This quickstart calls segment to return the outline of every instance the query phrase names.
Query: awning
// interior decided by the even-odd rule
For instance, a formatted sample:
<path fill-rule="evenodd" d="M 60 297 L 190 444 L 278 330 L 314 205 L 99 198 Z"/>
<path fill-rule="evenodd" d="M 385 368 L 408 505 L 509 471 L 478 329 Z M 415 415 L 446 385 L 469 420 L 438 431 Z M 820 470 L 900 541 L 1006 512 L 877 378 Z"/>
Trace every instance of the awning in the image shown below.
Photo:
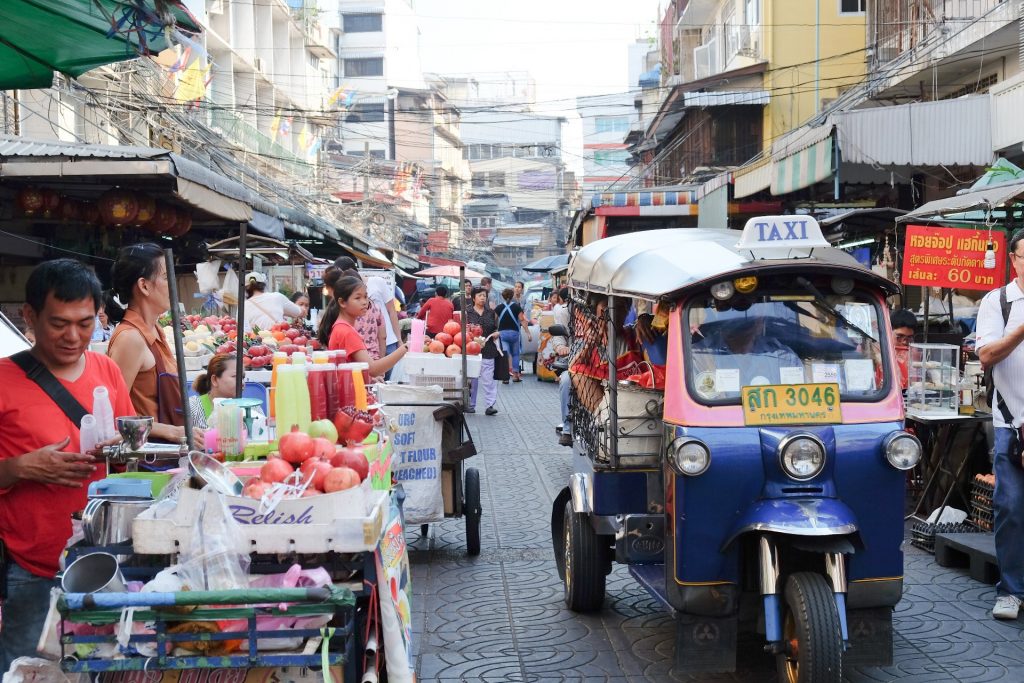
<path fill-rule="evenodd" d="M 243 185 L 216 173 L 210 169 L 166 150 L 153 148 L 97 145 L 34 140 L 10 136 L 0 136 L 0 178 L 36 179 L 54 182 L 58 180 L 63 185 L 95 185 L 98 181 L 112 185 L 124 185 L 144 191 L 150 189 L 155 192 L 168 191 L 186 203 L 212 216 L 228 221 L 248 221 L 252 219 L 255 194 Z"/>
<path fill-rule="evenodd" d="M 706 196 L 732 183 L 733 179 L 732 172 L 725 172 L 714 177 L 704 183 L 697 189 L 696 194 L 699 201 Z"/>
<path fill-rule="evenodd" d="M 733 196 L 737 199 L 747 197 L 771 187 L 773 166 L 769 157 L 765 158 L 756 163 L 736 170 L 733 174 L 734 191 Z"/>
<path fill-rule="evenodd" d="M 263 213 L 259 211 L 253 211 L 253 215 L 249 222 L 249 227 L 261 234 L 275 239 L 282 240 L 285 238 L 285 227 L 284 223 L 280 218 Z"/>
<path fill-rule="evenodd" d="M 819 127 L 799 129 L 783 137 L 772 146 L 773 161 L 772 168 L 771 192 L 775 195 L 782 195 L 808 187 L 833 175 L 833 124 L 827 124 Z"/>
<path fill-rule="evenodd" d="M 344 246 L 345 250 L 351 254 L 355 258 L 366 266 L 383 269 L 391 269 L 395 267 L 390 261 L 372 256 L 368 253 L 362 252 L 352 247 Z"/>
<path fill-rule="evenodd" d="M 592 196 L 591 206 L 596 215 L 633 216 L 676 215 L 697 215 L 696 196 L 697 186 L 680 187 L 639 191 L 599 193 Z"/>
<path fill-rule="evenodd" d="M 1024 195 L 1024 181 L 1016 181 L 966 193 L 943 199 L 932 201 L 898 218 L 897 222 L 903 222 L 916 218 L 933 217 L 938 218 L 972 209 L 995 209 L 1005 207 L 1015 199 Z"/>
<path fill-rule="evenodd" d="M 728 106 L 753 105 L 767 105 L 770 101 L 769 91 L 761 90 L 753 90 L 751 91 L 712 91 L 684 93 L 684 106 L 691 107 Z"/>
<path fill-rule="evenodd" d="M 913 166 L 940 165 L 987 165 L 993 157 L 990 96 L 980 95 L 955 99 L 862 109 L 837 113 L 834 118 L 844 163 L 908 165 Z"/>
<path fill-rule="evenodd" d="M 164 17 L 168 17 L 180 28 L 190 32 L 199 32 L 201 28 L 186 10 L 174 3 L 158 3 L 154 0 L 137 0 L 129 4 L 121 0 L 3 0 L 0 7 L 0 90 L 46 88 L 52 86 L 54 71 L 75 77 L 100 66 L 134 58 L 142 54 L 156 54 L 172 45 L 166 40 L 172 27 L 164 25 Z M 112 37 L 108 37 L 113 22 L 121 27 Z"/>

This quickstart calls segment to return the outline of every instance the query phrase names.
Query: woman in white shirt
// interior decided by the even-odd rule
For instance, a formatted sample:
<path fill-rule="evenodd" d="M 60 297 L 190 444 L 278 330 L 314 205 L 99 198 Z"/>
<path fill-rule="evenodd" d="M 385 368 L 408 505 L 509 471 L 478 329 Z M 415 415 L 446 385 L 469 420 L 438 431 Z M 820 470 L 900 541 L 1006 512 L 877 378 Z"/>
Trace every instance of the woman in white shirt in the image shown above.
<path fill-rule="evenodd" d="M 266 275 L 254 271 L 246 276 L 245 328 L 247 332 L 256 328 L 261 329 L 268 329 L 276 323 L 287 322 L 287 318 L 293 318 L 302 314 L 301 308 L 279 292 L 266 292 Z"/>

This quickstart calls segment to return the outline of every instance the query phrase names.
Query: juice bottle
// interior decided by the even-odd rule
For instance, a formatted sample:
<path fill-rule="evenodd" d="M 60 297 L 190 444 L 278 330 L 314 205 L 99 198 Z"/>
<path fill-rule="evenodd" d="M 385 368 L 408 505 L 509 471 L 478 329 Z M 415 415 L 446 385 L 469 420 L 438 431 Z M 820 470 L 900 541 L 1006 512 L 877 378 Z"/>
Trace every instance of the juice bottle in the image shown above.
<path fill-rule="evenodd" d="M 312 420 L 319 420 L 327 417 L 327 396 L 325 383 L 326 375 L 324 371 L 325 365 L 319 364 L 314 364 L 309 366 L 306 378 L 309 396 Z"/>
<path fill-rule="evenodd" d="M 360 411 L 365 411 L 368 405 L 366 387 L 362 370 L 354 367 L 351 372 L 354 388 L 354 407 Z"/>
<path fill-rule="evenodd" d="M 343 364 L 337 366 L 337 394 L 338 408 L 355 405 L 355 387 L 353 377 L 352 364 Z"/>
<path fill-rule="evenodd" d="M 269 402 L 269 413 L 268 417 L 275 418 L 275 403 L 273 398 L 276 393 L 277 383 L 278 367 L 283 364 L 287 364 L 289 360 L 288 354 L 284 352 L 274 352 L 272 359 L 272 372 Z"/>
<path fill-rule="evenodd" d="M 339 408 L 338 395 L 338 386 L 336 365 L 332 364 L 327 364 L 322 371 L 326 397 L 327 411 L 325 417 L 332 420 Z"/>
<path fill-rule="evenodd" d="M 325 364 L 329 363 L 329 355 L 327 351 L 312 351 L 312 360 L 313 364 Z"/>
<path fill-rule="evenodd" d="M 279 385 L 275 394 L 275 398 L 277 421 L 277 431 L 279 435 L 291 431 L 292 426 L 297 425 L 301 431 L 307 431 L 311 420 L 310 394 L 305 375 L 305 370 L 304 366 L 282 365 L 279 369 Z"/>

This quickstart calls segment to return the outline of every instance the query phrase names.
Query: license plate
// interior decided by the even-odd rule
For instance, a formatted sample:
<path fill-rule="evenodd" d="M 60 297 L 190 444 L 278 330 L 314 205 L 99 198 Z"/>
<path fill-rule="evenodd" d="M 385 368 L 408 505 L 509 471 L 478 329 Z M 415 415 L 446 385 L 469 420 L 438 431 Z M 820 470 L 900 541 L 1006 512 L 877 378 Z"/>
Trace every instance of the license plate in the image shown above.
<path fill-rule="evenodd" d="M 741 396 L 745 424 L 751 426 L 793 425 L 798 424 L 832 424 L 841 422 L 840 397 L 839 385 L 835 383 L 821 383 L 819 384 L 763 385 L 742 387 Z"/>

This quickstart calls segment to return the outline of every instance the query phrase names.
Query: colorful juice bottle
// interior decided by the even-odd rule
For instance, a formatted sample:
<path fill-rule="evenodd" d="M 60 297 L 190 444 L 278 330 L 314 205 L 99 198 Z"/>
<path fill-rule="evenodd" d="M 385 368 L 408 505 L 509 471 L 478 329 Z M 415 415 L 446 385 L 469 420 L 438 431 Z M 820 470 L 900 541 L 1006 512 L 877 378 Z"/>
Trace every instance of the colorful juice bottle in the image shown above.
<path fill-rule="evenodd" d="M 278 436 L 290 431 L 292 427 L 297 425 L 301 431 L 307 431 L 311 420 L 310 395 L 303 366 L 284 365 L 279 368 L 279 383 L 275 397 Z"/>
<path fill-rule="evenodd" d="M 368 405 L 366 387 L 362 370 L 358 368 L 353 368 L 351 373 L 354 387 L 354 407 L 359 411 L 366 411 Z"/>
<path fill-rule="evenodd" d="M 269 395 L 269 413 L 268 417 L 275 418 L 275 404 L 274 397 L 276 393 L 277 383 L 278 367 L 283 364 L 287 364 L 289 360 L 288 354 L 284 352 L 274 352 L 272 359 L 272 373 L 270 390 Z"/>
<path fill-rule="evenodd" d="M 352 364 L 342 364 L 337 367 L 336 378 L 337 376 L 337 399 L 339 409 L 349 406 L 355 406 L 355 386 L 353 378 L 353 371 Z"/>
<path fill-rule="evenodd" d="M 311 420 L 320 420 L 326 418 L 328 409 L 326 388 L 325 383 L 326 373 L 323 369 L 327 366 L 320 364 L 314 364 L 309 367 L 306 377 L 309 395 L 311 414 Z"/>
<path fill-rule="evenodd" d="M 332 419 L 340 407 L 338 399 L 338 388 L 337 369 L 334 364 L 327 364 L 322 371 L 327 403 L 327 407 L 326 418 Z"/>

